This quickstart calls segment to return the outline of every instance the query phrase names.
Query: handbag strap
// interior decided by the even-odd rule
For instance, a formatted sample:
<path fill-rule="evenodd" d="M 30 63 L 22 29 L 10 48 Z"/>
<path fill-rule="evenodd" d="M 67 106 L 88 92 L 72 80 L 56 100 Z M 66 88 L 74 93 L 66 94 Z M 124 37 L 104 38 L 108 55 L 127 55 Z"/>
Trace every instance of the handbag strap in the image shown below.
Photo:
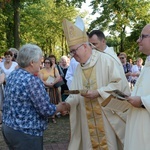
<path fill-rule="evenodd" d="M 55 66 L 54 69 L 54 77 L 56 78 Z"/>
<path fill-rule="evenodd" d="M 60 65 L 57 65 L 57 66 L 60 76 L 64 77 L 64 73 Z"/>

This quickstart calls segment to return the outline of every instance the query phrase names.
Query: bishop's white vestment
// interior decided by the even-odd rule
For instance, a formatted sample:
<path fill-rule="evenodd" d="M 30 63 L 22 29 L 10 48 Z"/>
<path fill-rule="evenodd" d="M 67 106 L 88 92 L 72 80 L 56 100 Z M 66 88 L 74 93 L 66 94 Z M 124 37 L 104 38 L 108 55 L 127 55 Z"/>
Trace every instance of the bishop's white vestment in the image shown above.
<path fill-rule="evenodd" d="M 101 97 L 94 99 L 88 99 L 83 97 L 79 94 L 74 95 L 74 94 L 69 95 L 69 96 L 66 100 L 71 106 L 70 112 L 70 116 L 71 136 L 69 145 L 68 150 L 101 150 L 99 149 L 106 150 L 122 150 L 123 148 L 124 137 L 125 125 L 125 121 L 115 112 L 101 107 L 101 102 L 109 96 L 105 91 L 111 91 L 117 89 L 127 94 L 130 94 L 128 83 L 126 79 L 125 74 L 124 76 L 120 73 L 115 61 L 112 57 L 104 53 L 96 51 L 97 50 L 92 50 L 92 55 L 90 58 L 89 63 L 84 66 L 78 65 L 73 80 L 71 88 L 73 90 L 81 90 L 85 89 L 98 90 Z"/>

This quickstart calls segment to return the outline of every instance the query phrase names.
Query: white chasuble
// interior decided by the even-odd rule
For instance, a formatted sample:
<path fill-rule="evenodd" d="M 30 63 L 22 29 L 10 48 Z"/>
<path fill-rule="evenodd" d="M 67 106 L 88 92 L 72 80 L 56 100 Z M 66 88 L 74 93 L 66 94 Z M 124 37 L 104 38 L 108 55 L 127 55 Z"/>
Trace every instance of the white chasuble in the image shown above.
<path fill-rule="evenodd" d="M 121 150 L 123 149 L 125 122 L 118 114 L 110 110 L 105 109 L 101 107 L 101 102 L 110 95 L 104 91 L 109 91 L 117 89 L 127 94 L 129 94 L 127 89 L 128 83 L 122 86 L 124 81 L 115 63 L 114 59 L 110 56 L 104 53 L 99 52 L 93 49 L 92 55 L 88 64 L 84 66 L 78 65 L 73 80 L 72 85 L 70 90 L 82 90 L 84 89 L 97 90 L 101 96 L 96 99 L 86 99 L 79 94 L 70 94 L 66 100 L 71 106 L 70 113 L 70 119 L 71 135 L 68 150 Z"/>

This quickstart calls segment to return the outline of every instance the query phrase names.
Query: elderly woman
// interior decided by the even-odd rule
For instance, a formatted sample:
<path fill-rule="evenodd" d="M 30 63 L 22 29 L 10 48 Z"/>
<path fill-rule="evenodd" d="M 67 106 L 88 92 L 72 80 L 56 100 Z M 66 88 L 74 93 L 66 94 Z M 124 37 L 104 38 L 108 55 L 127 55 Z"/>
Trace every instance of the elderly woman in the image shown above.
<path fill-rule="evenodd" d="M 18 53 L 18 50 L 15 48 L 11 48 L 7 51 L 11 51 L 13 55 L 12 61 L 16 61 Z"/>
<path fill-rule="evenodd" d="M 26 149 L 35 150 L 43 150 L 43 132 L 47 126 L 49 116 L 53 116 L 55 113 L 60 112 L 65 110 L 65 106 L 61 104 L 55 105 L 50 102 L 50 99 L 45 89 L 45 87 L 41 79 L 34 75 L 39 73 L 42 57 L 42 51 L 37 45 L 29 44 L 25 44 L 20 50 L 18 54 L 17 63 L 18 61 L 19 68 L 12 72 L 9 76 L 6 83 L 5 90 L 5 95 L 3 107 L 3 116 L 2 131 L 5 141 L 10 149 L 17 150 L 28 150 Z"/>
<path fill-rule="evenodd" d="M 67 71 L 69 66 L 67 62 L 68 62 L 68 57 L 66 56 L 62 56 L 60 60 L 61 64 L 60 62 L 61 71 L 62 70 L 64 75 L 63 78 L 65 85 L 64 83 L 61 87 L 61 91 L 62 101 L 66 101 L 64 100 L 69 96 L 63 93 L 65 92 L 63 91 L 68 90 L 67 81 L 65 78 Z"/>

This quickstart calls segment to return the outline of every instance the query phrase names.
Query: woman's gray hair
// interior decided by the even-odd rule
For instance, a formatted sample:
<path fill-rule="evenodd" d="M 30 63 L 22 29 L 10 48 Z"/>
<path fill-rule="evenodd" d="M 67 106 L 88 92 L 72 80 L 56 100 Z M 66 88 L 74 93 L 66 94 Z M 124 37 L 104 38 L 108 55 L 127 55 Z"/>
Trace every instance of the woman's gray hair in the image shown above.
<path fill-rule="evenodd" d="M 38 62 L 39 60 L 43 55 L 41 48 L 39 46 L 32 44 L 26 44 L 24 45 L 23 45 L 19 51 L 17 58 L 17 62 L 20 67 L 24 68 L 29 66 L 31 62 Z"/>

